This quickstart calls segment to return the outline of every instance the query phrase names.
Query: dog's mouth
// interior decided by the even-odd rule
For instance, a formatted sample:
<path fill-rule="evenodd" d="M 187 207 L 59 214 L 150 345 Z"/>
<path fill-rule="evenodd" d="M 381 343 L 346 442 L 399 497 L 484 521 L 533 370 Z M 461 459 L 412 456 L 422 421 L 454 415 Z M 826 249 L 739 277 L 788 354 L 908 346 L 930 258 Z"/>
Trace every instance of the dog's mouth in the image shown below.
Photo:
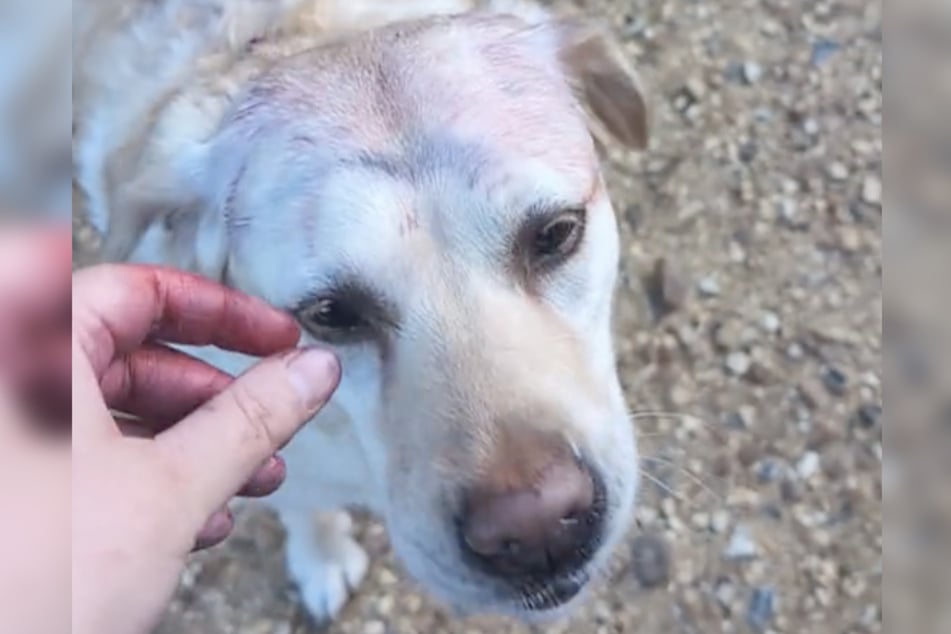
<path fill-rule="evenodd" d="M 522 590 L 517 600 L 517 605 L 520 610 L 532 613 L 542 613 L 552 611 L 562 607 L 578 596 L 591 579 L 591 576 L 585 569 L 551 578 L 542 584 L 535 584 Z"/>

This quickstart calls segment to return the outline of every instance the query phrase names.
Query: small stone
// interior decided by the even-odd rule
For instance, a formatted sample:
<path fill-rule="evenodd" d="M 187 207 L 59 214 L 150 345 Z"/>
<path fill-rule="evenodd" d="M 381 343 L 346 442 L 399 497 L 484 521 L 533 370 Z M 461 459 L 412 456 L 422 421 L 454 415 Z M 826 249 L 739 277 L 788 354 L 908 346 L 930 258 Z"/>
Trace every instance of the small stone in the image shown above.
<path fill-rule="evenodd" d="M 860 426 L 866 429 L 874 428 L 879 426 L 883 414 L 883 410 L 881 406 L 876 404 L 862 404 L 857 411 L 857 420 Z"/>
<path fill-rule="evenodd" d="M 653 588 L 667 584 L 670 577 L 670 556 L 668 546 L 660 537 L 648 534 L 639 536 L 634 539 L 631 546 L 632 552 L 632 560 L 631 564 L 636 578 L 641 585 L 646 588 Z"/>
<path fill-rule="evenodd" d="M 784 502 L 788 504 L 793 504 L 800 501 L 803 493 L 802 488 L 797 482 L 789 478 L 785 478 L 780 485 L 780 494 Z"/>
<path fill-rule="evenodd" d="M 763 73 L 763 69 L 761 65 L 754 61 L 747 61 L 742 64 L 741 69 L 743 80 L 750 85 L 757 83 L 762 77 Z"/>
<path fill-rule="evenodd" d="M 728 529 L 730 522 L 730 514 L 726 511 L 721 509 L 713 513 L 710 518 L 710 530 L 715 533 L 720 534 L 724 533 Z"/>
<path fill-rule="evenodd" d="M 848 178 L 849 174 L 848 168 L 841 162 L 837 161 L 833 161 L 826 167 L 826 175 L 832 180 L 838 182 L 844 181 Z"/>
<path fill-rule="evenodd" d="M 781 475 L 782 471 L 781 465 L 775 460 L 771 458 L 766 458 L 758 464 L 756 471 L 757 479 L 762 483 L 769 483 L 775 481 Z"/>
<path fill-rule="evenodd" d="M 815 378 L 806 378 L 797 387 L 797 391 L 804 404 L 812 409 L 819 409 L 826 403 L 827 399 L 820 383 Z"/>
<path fill-rule="evenodd" d="M 721 288 L 716 278 L 712 276 L 707 276 L 699 280 L 697 284 L 697 288 L 701 295 L 705 297 L 715 297 L 721 294 Z"/>
<path fill-rule="evenodd" d="M 838 241 L 838 247 L 847 253 L 853 253 L 859 250 L 862 245 L 861 237 L 859 231 L 854 226 L 843 226 L 837 231 Z"/>
<path fill-rule="evenodd" d="M 676 310 L 684 306 L 689 295 L 689 289 L 688 278 L 679 265 L 669 258 L 661 258 L 656 259 L 652 273 L 648 281 L 648 290 L 653 303 L 659 312 L 665 313 Z"/>
<path fill-rule="evenodd" d="M 722 608 L 729 610 L 736 597 L 736 588 L 734 584 L 725 579 L 716 584 L 714 594 L 715 598 Z"/>
<path fill-rule="evenodd" d="M 747 622 L 753 630 L 760 632 L 764 631 L 775 616 L 776 604 L 776 598 L 775 591 L 769 587 L 759 587 L 754 589 L 750 599 L 746 617 Z"/>
<path fill-rule="evenodd" d="M 786 356 L 791 360 L 796 361 L 803 360 L 805 353 L 804 349 L 801 344 L 796 342 L 792 342 L 787 346 L 786 351 Z"/>
<path fill-rule="evenodd" d="M 820 131 L 820 126 L 818 122 L 815 118 L 809 117 L 804 120 L 802 124 L 802 128 L 805 133 L 810 136 L 817 136 Z"/>
<path fill-rule="evenodd" d="M 793 198 L 784 197 L 779 202 L 777 206 L 779 219 L 782 224 L 787 227 L 794 230 L 804 230 L 808 225 L 800 210 L 798 203 Z"/>
<path fill-rule="evenodd" d="M 779 379 L 779 373 L 770 361 L 761 356 L 752 360 L 748 374 L 750 381 L 758 385 L 770 385 L 776 383 Z"/>
<path fill-rule="evenodd" d="M 372 620 L 365 623 L 362 629 L 363 634 L 386 634 L 386 628 L 385 624 L 381 621 L 376 620 Z"/>
<path fill-rule="evenodd" d="M 739 351 L 735 351 L 728 354 L 725 362 L 726 368 L 733 376 L 743 376 L 748 373 L 752 364 L 752 360 L 746 353 Z"/>
<path fill-rule="evenodd" d="M 713 340 L 718 349 L 724 351 L 730 351 L 738 348 L 742 345 L 744 338 L 744 327 L 742 323 L 735 319 L 728 319 L 715 325 L 713 332 Z"/>
<path fill-rule="evenodd" d="M 759 551 L 758 546 L 752 537 L 747 527 L 740 525 L 735 528 L 723 554 L 726 559 L 735 561 L 755 558 Z"/>
<path fill-rule="evenodd" d="M 814 451 L 807 451 L 796 464 L 796 472 L 802 480 L 808 480 L 818 473 L 820 466 L 820 457 L 818 453 Z"/>
<path fill-rule="evenodd" d="M 840 397 L 845 395 L 848 387 L 848 378 L 842 370 L 832 366 L 828 366 L 823 369 L 821 376 L 822 382 L 828 392 L 832 395 Z"/>
<path fill-rule="evenodd" d="M 880 179 L 874 175 L 867 175 L 863 181 L 861 193 L 862 199 L 865 203 L 872 205 L 880 205 L 882 201 L 882 184 Z"/>
<path fill-rule="evenodd" d="M 764 311 L 760 318 L 760 325 L 764 332 L 773 335 L 778 333 L 781 327 L 781 321 L 779 316 L 773 311 Z"/>

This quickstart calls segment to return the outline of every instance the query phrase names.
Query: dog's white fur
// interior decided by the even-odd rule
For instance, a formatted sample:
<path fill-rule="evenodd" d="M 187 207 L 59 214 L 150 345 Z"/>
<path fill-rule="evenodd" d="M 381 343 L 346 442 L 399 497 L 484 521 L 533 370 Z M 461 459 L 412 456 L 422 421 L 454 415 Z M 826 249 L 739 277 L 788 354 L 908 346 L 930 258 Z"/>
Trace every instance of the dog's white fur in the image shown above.
<path fill-rule="evenodd" d="M 288 482 L 270 499 L 288 530 L 288 567 L 310 612 L 319 619 L 333 618 L 367 571 L 367 556 L 351 536 L 346 506 L 366 506 L 384 519 L 397 553 L 411 573 L 430 590 L 457 607 L 531 616 L 524 603 L 463 560 L 451 516 L 460 488 L 478 477 L 505 448 L 505 435 L 528 430 L 558 434 L 605 476 L 609 517 L 607 535 L 588 569 L 599 570 L 626 526 L 638 482 L 635 441 L 614 366 L 609 317 L 618 255 L 617 231 L 583 107 L 590 109 L 611 133 L 634 147 L 645 143 L 644 104 L 635 79 L 604 38 L 526 2 L 461 0 L 359 1 L 338 0 L 79 0 L 74 3 L 74 94 L 76 175 L 94 224 L 106 235 L 106 258 L 170 264 L 211 276 L 281 307 L 296 308 L 343 280 L 371 289 L 398 315 L 399 325 L 382 339 L 334 344 L 345 372 L 331 404 L 286 448 Z M 520 281 L 509 265 L 509 248 L 528 210 L 541 204 L 588 209 L 580 251 L 551 274 Z M 254 360 L 215 349 L 191 349 L 192 354 L 233 373 L 241 372 Z M 312 513 L 321 510 L 315 537 Z"/>

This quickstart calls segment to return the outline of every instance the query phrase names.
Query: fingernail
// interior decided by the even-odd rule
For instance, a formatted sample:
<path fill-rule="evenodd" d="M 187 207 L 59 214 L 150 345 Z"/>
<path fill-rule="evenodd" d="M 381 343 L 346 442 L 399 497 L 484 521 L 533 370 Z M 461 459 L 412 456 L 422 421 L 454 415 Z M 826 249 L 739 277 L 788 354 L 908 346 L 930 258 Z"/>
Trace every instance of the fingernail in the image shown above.
<path fill-rule="evenodd" d="M 291 358 L 288 363 L 290 378 L 305 407 L 309 411 L 315 410 L 322 406 L 329 398 L 338 385 L 340 377 L 340 368 L 338 360 L 334 354 L 325 349 L 316 347 L 302 349 Z"/>

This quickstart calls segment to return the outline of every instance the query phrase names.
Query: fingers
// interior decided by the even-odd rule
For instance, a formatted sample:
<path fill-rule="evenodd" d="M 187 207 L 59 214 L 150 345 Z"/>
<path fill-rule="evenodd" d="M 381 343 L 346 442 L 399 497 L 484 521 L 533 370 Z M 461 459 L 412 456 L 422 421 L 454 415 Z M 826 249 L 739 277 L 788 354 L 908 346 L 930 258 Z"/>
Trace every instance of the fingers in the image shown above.
<path fill-rule="evenodd" d="M 212 514 L 197 535 L 193 551 L 203 550 L 214 546 L 220 543 L 230 535 L 234 528 L 234 517 L 230 509 L 225 508 Z"/>
<path fill-rule="evenodd" d="M 183 501 L 191 510 L 195 522 L 200 525 L 211 512 L 225 504 L 242 486 L 268 457 L 287 442 L 298 429 L 322 407 L 338 384 L 340 371 L 336 358 L 330 352 L 317 348 L 306 348 L 262 361 L 234 381 L 230 386 L 180 422 L 156 437 L 156 445 L 176 477 L 190 485 L 182 492 L 188 499 Z"/>
<path fill-rule="evenodd" d="M 224 287 L 205 278 L 175 270 L 157 267 L 128 265 L 117 266 L 105 265 L 87 269 L 73 275 L 73 334 L 78 348 L 89 360 L 96 375 L 101 376 L 115 357 L 133 350 L 148 338 L 193 345 L 211 345 L 252 355 L 267 355 L 294 346 L 299 338 L 299 330 L 292 317 L 273 308 L 262 301 Z"/>
<path fill-rule="evenodd" d="M 17 319 L 28 325 L 37 326 L 56 319 L 62 319 L 69 314 L 71 271 L 71 234 L 70 229 L 25 227 L 19 228 L 5 228 L 0 234 L 0 304 L 5 308 L 0 319 Z"/>
<path fill-rule="evenodd" d="M 137 350 L 113 361 L 103 374 L 100 382 L 103 396 L 109 407 L 127 414 L 165 425 L 178 421 L 228 386 L 234 380 L 231 376 L 206 363 L 179 351 L 164 346 L 147 344 Z"/>

